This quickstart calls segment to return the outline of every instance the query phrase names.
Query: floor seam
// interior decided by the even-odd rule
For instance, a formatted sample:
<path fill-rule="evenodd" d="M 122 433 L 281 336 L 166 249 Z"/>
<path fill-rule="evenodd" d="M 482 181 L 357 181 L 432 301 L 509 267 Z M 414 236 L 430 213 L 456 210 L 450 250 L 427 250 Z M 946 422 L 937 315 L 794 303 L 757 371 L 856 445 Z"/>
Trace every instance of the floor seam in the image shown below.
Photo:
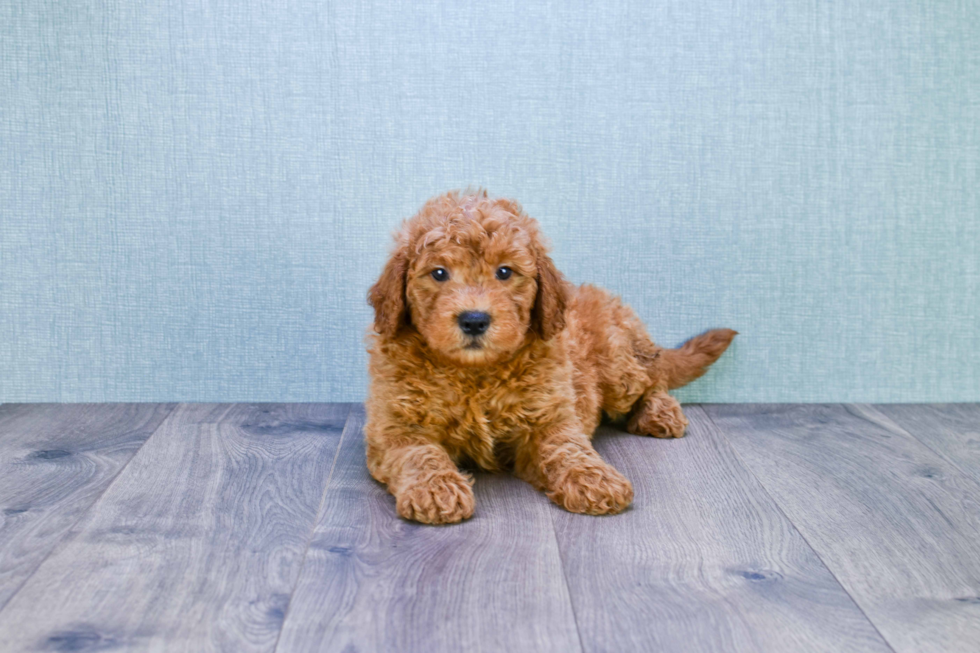
<path fill-rule="evenodd" d="M 158 433 L 182 404 L 175 403 L 153 431 L 136 449 L 110 480 L 106 486 L 82 512 L 79 516 L 68 528 L 63 538 L 59 541 L 55 545 L 11 594 L 5 602 L 0 607 L 0 615 L 43 565 L 53 556 L 75 539 L 78 534 L 75 530 L 79 523 L 88 516 L 95 505 L 101 500 L 132 461 L 144 447 L 148 441 Z"/>
<path fill-rule="evenodd" d="M 555 509 L 549 505 L 548 509 L 551 514 L 552 531 L 562 573 L 562 579 L 568 593 L 570 609 L 571 609 L 576 630 L 576 634 L 579 642 L 582 653 L 586 653 L 586 649 L 582 637 L 579 624 L 578 617 L 575 607 L 575 602 L 572 596 L 572 590 L 568 578 L 565 562 L 557 532 L 557 527 L 555 521 Z"/>
<path fill-rule="evenodd" d="M 766 486 L 747 463 L 724 431 L 716 422 L 708 410 L 701 405 L 697 406 L 706 417 L 714 429 L 725 441 L 742 466 L 758 484 L 764 494 L 792 528 L 801 538 L 808 548 L 827 571 L 879 636 L 884 644 L 892 651 L 897 653 L 895 648 L 878 627 L 858 601 L 847 589 L 841 580 L 814 547 L 795 523 L 785 512 Z"/>
<path fill-rule="evenodd" d="M 342 448 L 351 420 L 354 404 L 347 404 L 347 414 L 331 467 L 324 485 L 320 500 L 310 531 L 297 572 L 296 578 L 290 591 L 289 598 L 284 611 L 281 623 L 272 651 L 276 653 L 288 618 L 293 599 L 304 569 L 306 561 L 320 518 Z"/>
<path fill-rule="evenodd" d="M 953 467 L 957 471 L 968 479 L 973 480 L 980 483 L 980 477 L 976 476 L 972 471 L 965 469 L 955 460 L 930 445 L 927 441 L 913 433 L 911 429 L 905 427 L 894 419 L 877 408 L 876 404 L 851 404 L 854 406 L 863 407 L 871 411 L 879 418 L 887 422 L 889 426 L 908 436 L 945 462 Z M 863 420 L 867 418 L 862 416 Z"/>

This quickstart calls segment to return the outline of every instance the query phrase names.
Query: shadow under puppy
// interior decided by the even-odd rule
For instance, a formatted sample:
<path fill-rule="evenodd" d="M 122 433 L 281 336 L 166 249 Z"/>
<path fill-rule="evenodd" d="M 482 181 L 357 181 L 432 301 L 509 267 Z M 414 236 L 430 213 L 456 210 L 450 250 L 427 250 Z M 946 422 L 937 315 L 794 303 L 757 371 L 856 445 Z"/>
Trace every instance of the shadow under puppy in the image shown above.
<path fill-rule="evenodd" d="M 621 512 L 633 501 L 631 483 L 597 454 L 590 440 L 604 412 L 612 419 L 627 418 L 628 432 L 659 437 L 682 437 L 687 423 L 679 403 L 666 392 L 695 380 L 724 352 L 737 332 L 725 328 L 709 331 L 674 350 L 655 346 L 637 316 L 617 298 L 591 285 L 575 287 L 565 281 L 549 257 L 537 224 L 514 200 L 488 198 L 487 193 L 449 193 L 429 200 L 415 216 L 405 222 L 396 237 L 396 247 L 368 298 L 375 310 L 375 335 L 370 336 L 370 389 L 365 430 L 368 471 L 394 495 L 399 516 L 430 524 L 457 522 L 474 514 L 473 480 L 457 466 L 474 465 L 489 471 L 511 470 L 569 511 L 596 515 Z"/>

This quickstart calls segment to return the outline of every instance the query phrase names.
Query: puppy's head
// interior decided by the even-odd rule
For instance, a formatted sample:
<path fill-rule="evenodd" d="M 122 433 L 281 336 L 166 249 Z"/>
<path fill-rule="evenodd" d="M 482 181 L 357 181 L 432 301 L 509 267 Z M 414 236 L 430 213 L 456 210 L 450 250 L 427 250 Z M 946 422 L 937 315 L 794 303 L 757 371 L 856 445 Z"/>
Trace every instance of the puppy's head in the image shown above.
<path fill-rule="evenodd" d="M 515 201 L 488 198 L 485 192 L 461 194 L 452 192 L 428 201 L 414 218 L 407 220 L 396 237 L 397 245 L 378 282 L 370 289 L 369 300 L 375 310 L 375 330 L 385 338 L 394 338 L 402 329 L 415 329 L 432 349 L 460 365 L 486 365 L 506 360 L 533 336 L 549 340 L 564 327 L 564 311 L 567 292 L 564 280 L 548 256 L 535 220 L 527 216 Z"/>

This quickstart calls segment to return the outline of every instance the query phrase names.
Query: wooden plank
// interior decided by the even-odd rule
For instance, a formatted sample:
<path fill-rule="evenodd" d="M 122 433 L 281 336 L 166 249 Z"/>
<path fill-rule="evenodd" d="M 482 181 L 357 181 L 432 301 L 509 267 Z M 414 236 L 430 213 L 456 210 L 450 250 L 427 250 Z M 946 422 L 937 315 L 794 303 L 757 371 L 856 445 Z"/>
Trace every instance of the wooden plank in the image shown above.
<path fill-rule="evenodd" d="M 397 518 L 393 498 L 367 474 L 363 438 L 358 430 L 348 429 L 301 577 L 289 608 L 278 651 L 528 651 L 577 651 L 579 644 L 546 498 L 516 479 L 506 476 L 479 475 L 474 488 L 478 505 L 473 518 L 460 524 L 436 527 L 411 523 Z M 351 423 L 363 421 L 363 411 L 358 407 L 351 413 Z"/>
<path fill-rule="evenodd" d="M 80 404 L 10 404 L 0 407 L 0 611 L 23 584 L 86 512 L 173 408 L 173 404 L 124 404 L 102 405 Z"/>
<path fill-rule="evenodd" d="M 787 405 L 761 406 L 729 405 L 708 407 L 709 414 L 730 439 L 738 453 L 896 651 L 975 652 L 980 641 L 980 485 L 910 435 L 865 406 Z"/>
<path fill-rule="evenodd" d="M 337 450 L 349 405 L 181 405 L 171 414 L 82 521 L 73 540 L 48 558 L 0 614 L 0 650 L 100 650 L 112 648 L 169 651 L 268 651 L 273 649 Z"/>
<path fill-rule="evenodd" d="M 555 511 L 557 534 L 585 651 L 657 650 L 664 651 L 889 651 L 878 633 L 740 461 L 697 405 L 684 408 L 690 422 L 686 437 L 677 441 L 638 437 L 603 427 L 595 440 L 598 451 L 634 483 L 635 504 L 622 515 L 598 518 Z"/>
<path fill-rule="evenodd" d="M 891 404 L 866 407 L 868 411 L 877 412 L 911 434 L 924 444 L 955 465 L 976 481 L 980 481 L 980 404 L 929 404 L 923 405 Z"/>

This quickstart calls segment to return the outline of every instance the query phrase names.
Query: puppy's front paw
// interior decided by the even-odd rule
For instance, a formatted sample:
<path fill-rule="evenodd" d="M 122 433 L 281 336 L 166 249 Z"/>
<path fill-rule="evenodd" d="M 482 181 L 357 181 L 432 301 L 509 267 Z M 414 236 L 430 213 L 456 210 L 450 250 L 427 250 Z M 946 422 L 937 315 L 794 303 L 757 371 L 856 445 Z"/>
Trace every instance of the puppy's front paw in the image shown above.
<path fill-rule="evenodd" d="M 633 498 L 632 484 L 621 474 L 609 465 L 589 465 L 580 467 L 574 467 L 568 470 L 548 494 L 550 499 L 571 512 L 598 515 L 619 513 L 629 506 Z"/>
<path fill-rule="evenodd" d="M 684 436 L 688 421 L 676 399 L 665 393 L 655 393 L 644 398 L 641 404 L 627 424 L 627 432 L 639 435 L 647 435 L 659 438 L 679 438 Z"/>
<path fill-rule="evenodd" d="M 475 501 L 470 483 L 459 473 L 440 475 L 409 486 L 398 492 L 396 496 L 397 514 L 406 519 L 428 524 L 445 524 L 458 522 L 471 517 L 474 511 Z"/>

